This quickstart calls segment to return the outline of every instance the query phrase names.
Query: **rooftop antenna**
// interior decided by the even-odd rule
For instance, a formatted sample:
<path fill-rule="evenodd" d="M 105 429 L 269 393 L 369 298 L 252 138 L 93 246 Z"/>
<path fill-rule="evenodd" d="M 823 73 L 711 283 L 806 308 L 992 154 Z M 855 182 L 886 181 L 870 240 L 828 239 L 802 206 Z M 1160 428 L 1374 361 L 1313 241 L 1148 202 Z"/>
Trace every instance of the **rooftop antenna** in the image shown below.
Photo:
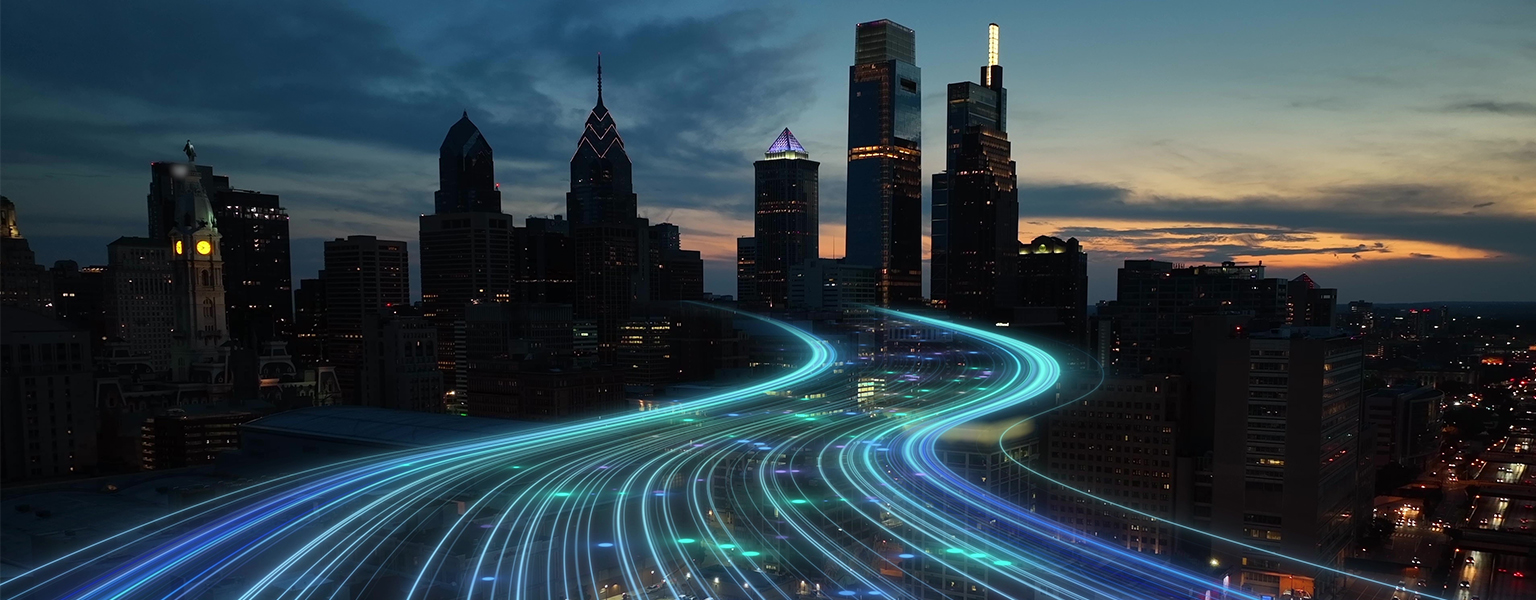
<path fill-rule="evenodd" d="M 597 88 L 599 101 L 602 99 L 602 75 L 601 52 L 597 52 Z"/>

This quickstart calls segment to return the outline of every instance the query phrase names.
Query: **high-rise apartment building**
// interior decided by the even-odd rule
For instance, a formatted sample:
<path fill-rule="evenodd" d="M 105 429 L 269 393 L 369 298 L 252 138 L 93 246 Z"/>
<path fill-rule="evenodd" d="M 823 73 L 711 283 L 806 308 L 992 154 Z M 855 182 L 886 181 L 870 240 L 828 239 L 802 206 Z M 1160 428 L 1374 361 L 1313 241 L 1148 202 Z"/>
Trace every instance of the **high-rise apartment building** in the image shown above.
<path fill-rule="evenodd" d="M 1314 280 L 1304 273 L 1287 283 L 1287 324 L 1299 327 L 1333 327 L 1338 325 L 1337 302 L 1337 290 L 1330 288 L 1320 288 Z"/>
<path fill-rule="evenodd" d="M 755 161 L 754 236 L 757 244 L 756 285 L 760 300 L 765 308 L 782 310 L 788 305 L 788 273 L 791 268 L 806 261 L 819 258 L 819 163 L 809 160 L 809 155 L 787 127 L 770 146 L 765 154 L 765 160 Z"/>
<path fill-rule="evenodd" d="M 359 397 L 359 377 L 365 354 L 363 346 L 364 323 L 366 318 L 381 309 L 409 304 L 409 264 L 407 243 L 402 241 L 381 240 L 373 236 L 356 235 L 324 242 L 324 320 L 325 324 L 324 353 L 327 360 L 335 366 L 345 402 L 351 404 L 371 404 L 370 400 Z"/>
<path fill-rule="evenodd" d="M 916 303 L 922 299 L 922 266 L 921 73 L 916 64 L 914 31 L 887 19 L 857 24 L 854 66 L 850 66 L 847 192 L 847 258 L 849 263 L 874 267 L 879 274 L 879 301 L 883 305 Z"/>
<path fill-rule="evenodd" d="M 276 195 L 246 190 L 226 189 L 210 197 L 223 243 L 224 282 L 230 335 L 240 347 L 255 350 L 265 342 L 289 338 L 292 334 L 293 318 L 289 218 Z"/>
<path fill-rule="evenodd" d="M 989 321 L 1014 305 L 1016 297 L 1015 270 L 1018 242 L 1018 205 L 1016 170 L 1006 132 L 1007 93 L 1003 86 L 1002 68 L 998 63 L 998 25 L 990 24 L 988 64 L 981 68 L 980 81 L 952 83 L 947 87 L 946 170 L 933 176 L 931 298 L 954 314 Z"/>
<path fill-rule="evenodd" d="M 1222 538 L 1241 541 L 1262 551 L 1215 539 L 1211 559 L 1228 568 L 1233 587 L 1278 597 L 1296 590 L 1311 595 L 1337 582 L 1338 575 L 1318 567 L 1339 567 L 1361 525 L 1371 519 L 1372 482 L 1369 447 L 1362 439 L 1362 344 L 1329 328 L 1289 328 L 1255 331 L 1247 318 L 1218 316 L 1195 318 L 1189 377 L 1195 403 L 1210 408 L 1212 439 L 1210 531 Z"/>
<path fill-rule="evenodd" d="M 478 302 L 509 302 L 513 300 L 513 287 L 517 269 L 516 244 L 513 218 L 501 212 L 501 196 L 494 177 L 494 165 L 491 146 L 466 114 L 450 128 L 440 148 L 440 188 L 436 194 L 436 214 L 420 216 L 420 258 L 423 316 L 438 327 L 436 356 L 449 389 L 462 391 L 466 382 L 459 364 L 462 358 L 458 333 L 467 305 Z"/>

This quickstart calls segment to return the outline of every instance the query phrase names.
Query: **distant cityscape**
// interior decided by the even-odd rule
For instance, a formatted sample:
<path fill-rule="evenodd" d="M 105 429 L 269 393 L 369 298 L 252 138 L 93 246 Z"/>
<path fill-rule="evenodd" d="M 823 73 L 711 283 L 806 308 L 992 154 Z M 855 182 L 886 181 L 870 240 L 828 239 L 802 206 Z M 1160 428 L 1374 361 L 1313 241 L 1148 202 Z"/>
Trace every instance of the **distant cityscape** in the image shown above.
<path fill-rule="evenodd" d="M 706 294 L 704 260 L 676 224 L 642 219 L 633 163 L 604 97 L 601 56 L 595 65 L 595 103 L 575 141 L 564 215 L 515 217 L 504 212 L 492 147 L 467 111 L 448 128 L 439 150 L 439 186 L 414 242 L 360 233 L 324 242 L 323 270 L 294 281 L 289 215 L 278 196 L 239 187 L 241 174 L 218 172 L 188 139 L 184 160 L 150 163 L 146 224 L 108 244 L 106 265 L 39 264 L 25 235 L 29 198 L 3 200 L 3 393 L 6 581 L 138 524 L 264 480 L 337 460 L 657 411 L 687 410 L 690 400 L 796 372 L 816 353 L 763 319 L 812 334 L 842 361 L 822 384 L 789 383 L 765 392 L 781 401 L 846 402 L 820 412 L 773 406 L 802 420 L 855 413 L 887 417 L 933 409 L 989 350 L 972 329 L 1026 342 L 1051 355 L 1060 377 L 1023 406 L 1034 412 L 982 416 L 938 441 L 943 465 L 1052 528 L 1053 539 L 1084 539 L 1225 586 L 1219 594 L 1180 583 L 1206 598 L 1531 598 L 1536 488 L 1529 447 L 1536 424 L 1536 308 L 1382 304 L 1349 299 L 1304 273 L 1276 274 L 1261 263 L 1184 264 L 1155 257 L 1123 262 L 1111 302 L 1089 303 L 1088 248 L 1079 241 L 1020 230 L 1019 170 L 1011 149 L 998 24 L 989 25 L 979 76 L 947 85 L 942 171 L 931 176 L 928 294 L 924 295 L 922 80 L 914 29 L 881 19 L 857 24 L 848 84 L 846 255 L 822 256 L 819 163 L 786 126 L 754 163 L 753 229 L 736 239 L 736 295 Z M 862 564 L 899 554 L 918 567 L 869 567 L 879 585 L 920 598 L 1053 597 L 1050 586 L 914 556 L 894 540 L 915 518 L 864 521 L 854 510 L 826 517 L 859 539 Z M 827 598 L 819 586 L 855 585 L 802 563 L 785 541 L 753 576 L 797 598 Z M 583 598 L 661 598 L 611 573 L 593 576 Z M 759 531 L 761 518 L 724 505 L 708 516 L 721 531 Z M 699 446 L 708 438 L 674 420 L 645 433 Z M 483 490 L 467 486 L 425 495 L 468 511 Z M 132 485 L 158 490 L 154 509 L 115 504 Z M 785 455 L 779 473 L 823 468 L 814 457 Z M 454 582 L 425 584 L 443 597 L 472 597 Z M 378 533 L 381 543 L 419 543 L 405 534 Z M 411 257 L 418 263 L 420 297 L 412 297 Z M 976 378 L 964 392 L 979 395 L 994 383 Z M 443 578 L 473 582 L 480 576 L 465 568 Z M 714 598 L 749 597 L 741 589 L 715 590 Z M 642 582 L 678 585 L 676 574 Z M 396 563 L 357 563 L 409 572 Z"/>

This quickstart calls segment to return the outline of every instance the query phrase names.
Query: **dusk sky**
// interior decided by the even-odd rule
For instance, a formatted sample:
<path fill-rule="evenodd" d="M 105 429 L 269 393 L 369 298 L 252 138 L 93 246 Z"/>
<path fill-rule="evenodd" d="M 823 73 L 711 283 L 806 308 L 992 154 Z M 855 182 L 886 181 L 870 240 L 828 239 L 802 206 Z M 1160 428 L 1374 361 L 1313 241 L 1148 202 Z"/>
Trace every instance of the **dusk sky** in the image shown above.
<path fill-rule="evenodd" d="M 705 252 L 708 292 L 734 293 L 734 237 L 751 234 L 752 166 L 782 128 L 789 127 L 821 165 L 822 254 L 841 256 L 844 219 L 847 89 L 856 22 L 888 18 L 916 30 L 924 99 L 924 171 L 941 171 L 945 84 L 975 78 L 986 59 L 986 24 L 999 23 L 1013 156 L 1019 165 L 1021 236 L 1077 236 L 1090 253 L 1090 301 L 1114 297 L 1114 269 L 1128 257 L 1182 262 L 1263 261 L 1273 276 L 1309 275 L 1350 301 L 1536 300 L 1536 3 L 1526 0 L 1463 2 L 905 2 L 751 3 L 425 2 L 400 0 L 233 2 L 18 1 L 6 3 L 0 23 L 0 190 L 17 204 L 22 231 L 45 264 L 61 258 L 103 264 L 106 244 L 121 235 L 145 235 L 150 161 L 179 160 L 185 139 L 234 186 L 279 194 L 292 219 L 294 280 L 315 276 L 323 240 L 357 233 L 408 240 L 415 260 L 418 214 L 431 211 L 439 143 L 466 109 L 494 148 L 506 212 L 517 216 L 563 214 L 570 157 L 595 97 L 594 55 L 603 53 L 605 98 L 632 159 L 642 216 L 680 225 L 685 247 Z"/>

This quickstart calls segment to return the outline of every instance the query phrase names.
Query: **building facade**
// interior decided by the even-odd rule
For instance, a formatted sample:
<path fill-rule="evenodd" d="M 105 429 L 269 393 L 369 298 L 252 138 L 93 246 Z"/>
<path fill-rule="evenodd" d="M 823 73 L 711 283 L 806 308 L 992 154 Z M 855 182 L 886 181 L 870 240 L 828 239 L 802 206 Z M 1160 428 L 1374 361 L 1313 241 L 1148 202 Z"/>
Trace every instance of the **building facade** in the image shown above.
<path fill-rule="evenodd" d="M 856 33 L 855 64 L 850 67 L 847 192 L 847 258 L 850 263 L 874 267 L 879 275 L 878 292 L 881 305 L 917 303 L 922 296 L 921 70 L 916 66 L 915 31 L 888 20 L 859 23 Z"/>
<path fill-rule="evenodd" d="M 951 83 L 947 90 L 946 169 L 933 177 L 931 298 L 958 316 L 991 320 L 1001 311 L 1013 307 L 1016 298 L 1015 269 L 1019 212 L 1016 179 L 1016 165 L 1011 159 L 1011 147 L 1006 134 L 1007 93 L 1003 86 L 1002 67 L 997 64 L 997 24 L 990 24 L 988 64 L 981 68 L 980 81 Z"/>
<path fill-rule="evenodd" d="M 1019 307 L 1045 309 L 1043 317 L 1054 330 L 1042 333 L 1051 338 L 1079 347 L 1086 347 L 1088 339 L 1087 292 L 1087 255 L 1076 238 L 1065 240 L 1048 236 L 1038 236 L 1029 243 L 1018 245 L 1017 270 L 1017 303 Z M 1010 323 L 1027 326 L 1031 324 L 1019 317 L 1011 317 Z"/>
<path fill-rule="evenodd" d="M 289 218 L 276 195 L 246 190 L 226 189 L 210 197 L 223 241 L 222 255 L 229 331 L 232 339 L 243 348 L 254 349 L 269 341 L 291 339 L 293 324 L 292 277 L 290 249 Z"/>
<path fill-rule="evenodd" d="M 0 428 L 4 428 L 0 440 L 0 478 L 7 482 L 69 477 L 92 473 L 97 467 L 97 432 L 100 425 L 100 416 L 94 393 L 95 379 L 89 331 L 38 313 L 15 307 L 4 307 L 0 312 L 0 377 Z"/>
<path fill-rule="evenodd" d="M 788 302 L 788 273 L 791 268 L 806 261 L 819 258 L 819 163 L 809 160 L 809 155 L 787 127 L 766 151 L 764 160 L 754 162 L 755 180 L 754 213 L 754 238 L 757 244 L 756 285 L 760 302 L 768 309 L 784 309 Z"/>
<path fill-rule="evenodd" d="M 171 256 L 173 250 L 167 241 L 138 237 L 122 237 L 109 244 L 105 303 L 108 334 L 127 356 L 142 360 L 156 373 L 166 373 L 171 368 L 172 331 L 176 325 L 173 309 L 174 292 Z"/>
<path fill-rule="evenodd" d="M 325 357 L 335 367 L 345 403 L 370 405 L 370 400 L 360 398 L 359 376 L 364 362 L 363 333 L 365 318 L 381 309 L 409 304 L 409 264 L 407 243 L 402 241 L 381 240 L 373 236 L 356 235 L 325 242 L 324 247 L 324 312 L 325 334 L 323 343 Z"/>

